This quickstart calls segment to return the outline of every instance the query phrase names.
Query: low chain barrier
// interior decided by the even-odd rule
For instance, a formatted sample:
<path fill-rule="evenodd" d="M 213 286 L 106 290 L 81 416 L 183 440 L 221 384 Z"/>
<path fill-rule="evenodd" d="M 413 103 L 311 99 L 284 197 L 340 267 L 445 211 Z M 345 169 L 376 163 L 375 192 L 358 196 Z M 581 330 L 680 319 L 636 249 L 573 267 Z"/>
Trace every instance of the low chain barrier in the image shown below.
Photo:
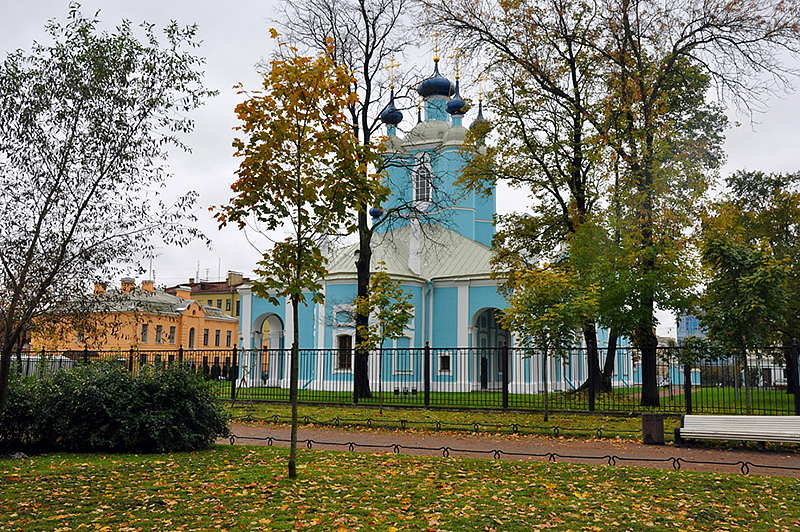
<path fill-rule="evenodd" d="M 431 428 L 440 431 L 444 430 L 474 432 L 504 432 L 521 435 L 530 434 L 550 434 L 554 437 L 565 436 L 569 434 L 589 436 L 600 438 L 609 438 L 616 435 L 638 437 L 641 433 L 640 429 L 630 431 L 611 429 L 605 429 L 601 427 L 590 429 L 575 429 L 570 427 L 526 425 L 517 423 L 505 424 L 483 424 L 478 422 L 462 423 L 435 421 L 416 421 L 403 419 L 343 418 L 337 417 L 327 420 L 319 420 L 307 415 L 299 417 L 300 422 L 305 425 L 313 425 L 340 428 L 345 426 L 373 428 L 397 428 L 403 430 L 416 427 L 425 428 Z M 250 422 L 268 422 L 274 424 L 286 424 L 291 423 L 291 416 L 281 416 L 276 414 L 271 416 L 258 417 L 248 413 L 237 421 Z"/>
<path fill-rule="evenodd" d="M 354 442 L 327 442 L 310 439 L 298 440 L 298 446 L 303 446 L 309 450 L 313 449 L 314 445 L 346 449 L 347 451 L 354 452 L 361 448 L 373 450 L 377 449 L 399 455 L 403 451 L 441 452 L 443 457 L 447 458 L 457 454 L 471 455 L 480 454 L 487 455 L 493 459 L 514 458 L 538 458 L 554 464 L 559 460 L 572 460 L 595 461 L 609 466 L 636 465 L 653 463 L 658 464 L 669 464 L 673 470 L 681 470 L 683 465 L 699 465 L 720 466 L 736 468 L 744 475 L 751 474 L 751 470 L 772 470 L 800 472 L 800 467 L 757 464 L 749 461 L 721 462 L 715 461 L 692 460 L 679 457 L 653 458 L 629 457 L 614 455 L 573 455 L 549 452 L 545 453 L 535 453 L 509 452 L 498 449 L 484 450 L 457 448 L 446 446 L 438 447 L 410 446 L 399 444 L 361 444 Z M 235 445 L 237 440 L 250 440 L 266 442 L 266 446 L 273 446 L 277 443 L 290 444 L 292 440 L 272 437 L 237 436 L 233 434 L 229 440 L 231 445 Z"/>

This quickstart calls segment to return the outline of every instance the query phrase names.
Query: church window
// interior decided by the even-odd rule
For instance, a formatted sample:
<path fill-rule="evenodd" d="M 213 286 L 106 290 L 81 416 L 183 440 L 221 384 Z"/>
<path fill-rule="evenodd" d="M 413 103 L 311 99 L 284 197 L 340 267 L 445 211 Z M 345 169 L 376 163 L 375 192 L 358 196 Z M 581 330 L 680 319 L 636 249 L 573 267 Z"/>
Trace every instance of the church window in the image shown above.
<path fill-rule="evenodd" d="M 452 371 L 451 360 L 451 355 L 449 351 L 439 353 L 439 362 L 438 369 L 439 373 L 449 373 Z"/>
<path fill-rule="evenodd" d="M 341 335 L 337 337 L 337 365 L 336 369 L 341 370 L 350 370 L 352 367 L 352 336 L 348 335 Z"/>
<path fill-rule="evenodd" d="M 415 202 L 430 202 L 432 199 L 432 192 L 433 174 L 431 168 L 429 155 L 425 154 L 418 157 L 414 171 L 414 198 Z"/>
<path fill-rule="evenodd" d="M 395 373 L 411 373 L 412 369 L 412 353 L 410 343 L 410 339 L 406 337 L 401 337 L 396 340 L 395 361 Z"/>

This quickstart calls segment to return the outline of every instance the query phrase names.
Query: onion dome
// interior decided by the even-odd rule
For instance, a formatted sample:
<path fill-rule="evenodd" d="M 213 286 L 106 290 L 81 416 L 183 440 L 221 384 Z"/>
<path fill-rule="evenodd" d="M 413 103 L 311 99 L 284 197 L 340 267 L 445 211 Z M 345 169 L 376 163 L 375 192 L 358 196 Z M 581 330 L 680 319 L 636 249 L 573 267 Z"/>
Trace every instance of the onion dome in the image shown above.
<path fill-rule="evenodd" d="M 383 209 L 379 207 L 375 206 L 376 207 L 372 207 L 369 211 L 370 216 L 374 219 L 380 218 L 383 214 Z"/>
<path fill-rule="evenodd" d="M 394 91 L 392 90 L 389 104 L 380 115 L 380 120 L 385 124 L 392 126 L 397 126 L 401 122 L 403 117 L 402 112 L 397 109 L 394 102 Z"/>
<path fill-rule="evenodd" d="M 417 87 L 417 91 L 420 96 L 424 98 L 428 98 L 434 96 L 440 96 L 448 98 L 455 93 L 455 87 L 450 81 L 439 73 L 438 64 L 438 56 L 434 60 L 434 71 L 433 76 L 421 82 Z"/>
<path fill-rule="evenodd" d="M 482 110 L 482 100 L 479 100 L 478 116 L 477 116 L 470 126 L 470 130 L 473 130 L 481 125 L 488 124 L 488 120 L 483 117 Z"/>
<path fill-rule="evenodd" d="M 451 115 L 464 115 L 466 112 L 468 107 L 465 101 L 461 98 L 460 94 L 459 85 L 459 81 L 460 80 L 456 79 L 455 94 L 452 99 L 450 99 L 446 106 L 446 112 Z"/>

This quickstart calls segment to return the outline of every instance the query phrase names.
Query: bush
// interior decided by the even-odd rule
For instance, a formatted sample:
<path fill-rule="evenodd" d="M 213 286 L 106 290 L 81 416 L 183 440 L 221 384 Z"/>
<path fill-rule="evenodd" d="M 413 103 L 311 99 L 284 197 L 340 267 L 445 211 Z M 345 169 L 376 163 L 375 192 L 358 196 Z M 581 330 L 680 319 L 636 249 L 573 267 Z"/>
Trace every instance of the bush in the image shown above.
<path fill-rule="evenodd" d="M 9 379 L 9 386 L 5 405 L 0 417 L 0 451 L 32 448 L 38 439 L 35 434 L 34 428 L 37 416 L 36 408 L 37 386 L 38 379 L 20 374 L 12 370 Z"/>
<path fill-rule="evenodd" d="M 25 417 L 28 410 L 18 407 L 8 412 L 16 418 L 27 421 L 31 435 L 28 439 L 18 436 L 3 441 L 1 446 L 9 448 L 11 443 L 41 450 L 143 452 L 147 453 L 197 450 L 206 447 L 217 438 L 229 435 L 226 413 L 216 401 L 209 386 L 190 369 L 177 366 L 144 366 L 138 375 L 130 374 L 123 365 L 112 363 L 95 363 L 78 367 L 36 380 L 24 394 L 32 398 L 33 420 Z M 2 425 L 6 425 L 7 412 L 3 412 Z"/>

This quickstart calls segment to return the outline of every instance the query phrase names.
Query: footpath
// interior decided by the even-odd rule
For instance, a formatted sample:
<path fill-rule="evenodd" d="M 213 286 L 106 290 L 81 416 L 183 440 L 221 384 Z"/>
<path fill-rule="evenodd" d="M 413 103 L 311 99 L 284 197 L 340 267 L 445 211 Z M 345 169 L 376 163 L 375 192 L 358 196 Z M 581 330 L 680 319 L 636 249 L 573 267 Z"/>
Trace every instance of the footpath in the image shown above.
<path fill-rule="evenodd" d="M 445 432 L 382 431 L 355 429 L 350 430 L 302 425 L 298 429 L 298 444 L 301 449 L 396 453 L 421 456 L 456 457 L 574 463 L 609 466 L 634 466 L 736 474 L 768 475 L 800 478 L 800 448 L 784 449 L 759 451 L 741 445 L 730 448 L 714 447 L 712 443 L 700 442 L 695 446 L 694 442 L 677 449 L 671 442 L 664 445 L 647 445 L 631 440 L 555 438 L 535 436 L 468 434 Z M 217 443 L 226 444 L 289 447 L 290 427 L 286 425 L 256 424 L 231 424 L 232 440 L 220 439 Z"/>

